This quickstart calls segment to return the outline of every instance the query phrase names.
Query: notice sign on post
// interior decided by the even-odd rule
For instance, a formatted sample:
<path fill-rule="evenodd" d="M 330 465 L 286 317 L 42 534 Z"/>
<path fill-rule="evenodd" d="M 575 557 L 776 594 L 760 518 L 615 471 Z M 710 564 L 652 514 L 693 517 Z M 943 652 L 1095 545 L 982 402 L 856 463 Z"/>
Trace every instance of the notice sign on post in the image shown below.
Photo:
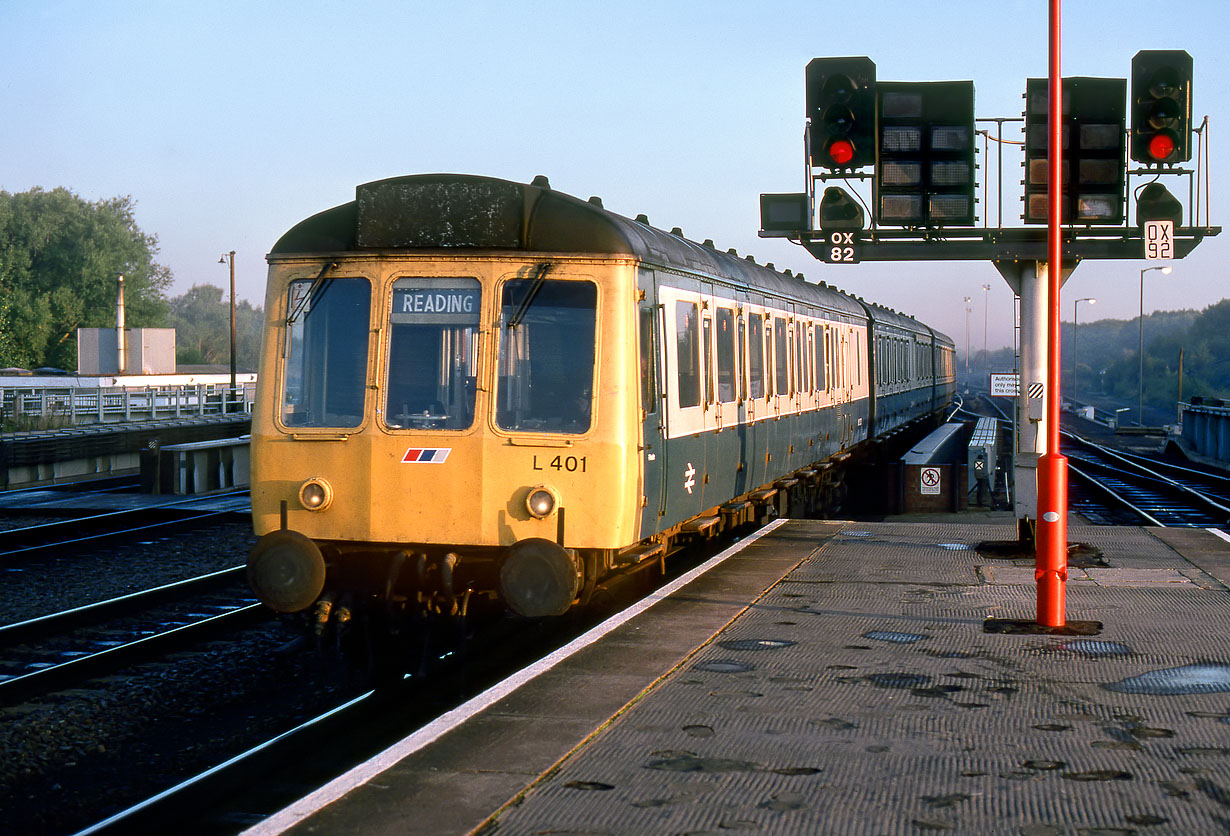
<path fill-rule="evenodd" d="M 923 467 L 920 471 L 920 493 L 924 495 L 939 495 L 941 492 L 941 470 L 937 467 Z"/>
<path fill-rule="evenodd" d="M 1015 373 L 992 373 L 990 376 L 990 394 L 994 397 L 1016 397 L 1019 393 L 1019 375 Z"/>

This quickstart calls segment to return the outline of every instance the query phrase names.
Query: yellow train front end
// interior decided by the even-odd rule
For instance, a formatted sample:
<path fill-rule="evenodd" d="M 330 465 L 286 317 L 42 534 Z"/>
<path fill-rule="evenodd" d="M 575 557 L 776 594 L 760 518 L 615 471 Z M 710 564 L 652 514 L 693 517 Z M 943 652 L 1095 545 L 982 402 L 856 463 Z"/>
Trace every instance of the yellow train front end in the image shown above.
<path fill-rule="evenodd" d="M 249 560 L 249 581 L 262 601 L 280 612 L 312 610 L 327 620 L 330 609 L 370 607 L 412 618 L 435 612 L 462 614 L 479 599 L 501 602 L 525 617 L 561 614 L 593 585 L 604 554 L 636 541 L 641 511 L 638 442 L 641 420 L 635 363 L 635 266 L 632 259 L 518 252 L 379 251 L 270 254 L 266 328 L 252 432 L 252 507 L 258 543 Z"/>

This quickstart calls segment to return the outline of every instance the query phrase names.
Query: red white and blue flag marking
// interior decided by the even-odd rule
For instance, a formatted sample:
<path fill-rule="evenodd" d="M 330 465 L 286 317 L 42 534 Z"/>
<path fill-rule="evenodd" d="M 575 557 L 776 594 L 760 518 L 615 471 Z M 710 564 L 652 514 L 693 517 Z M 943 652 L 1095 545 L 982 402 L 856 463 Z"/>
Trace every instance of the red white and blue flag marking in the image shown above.
<path fill-rule="evenodd" d="M 444 463 L 451 452 L 451 448 L 411 448 L 406 451 L 401 463 Z"/>

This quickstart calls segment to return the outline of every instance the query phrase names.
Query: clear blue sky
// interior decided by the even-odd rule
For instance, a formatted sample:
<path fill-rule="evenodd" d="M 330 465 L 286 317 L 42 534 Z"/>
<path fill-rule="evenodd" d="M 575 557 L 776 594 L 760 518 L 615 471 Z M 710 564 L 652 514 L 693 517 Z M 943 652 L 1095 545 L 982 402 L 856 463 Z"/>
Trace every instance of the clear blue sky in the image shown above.
<path fill-rule="evenodd" d="M 803 189 L 804 65 L 815 56 L 869 55 L 885 80 L 974 79 L 977 116 L 1020 116 L 1025 78 L 1047 73 L 1045 0 L 808 2 L 590 2 L 586 0 L 445 3 L 408 0 L 287 1 L 4 0 L 0 5 L 0 190 L 65 187 L 89 200 L 131 194 L 140 227 L 160 240 L 159 261 L 173 269 L 175 295 L 198 283 L 227 284 L 219 253 L 235 249 L 239 297 L 264 303 L 265 254 L 284 231 L 306 216 L 353 199 L 356 184 L 392 176 L 439 171 L 484 174 L 523 182 L 546 173 L 555 188 L 580 196 L 600 195 L 608 208 L 629 216 L 644 212 L 657 225 L 792 269 L 911 314 L 965 341 L 964 295 L 973 297 L 971 346 L 981 349 L 985 301 L 991 348 L 1011 343 L 1012 295 L 992 265 L 979 263 L 822 265 L 795 244 L 758 238 L 758 194 Z M 1212 223 L 1230 220 L 1225 148 L 1230 148 L 1230 26 L 1224 1 L 1067 0 L 1064 11 L 1064 75 L 1126 77 L 1137 50 L 1184 48 L 1195 57 L 1194 109 L 1214 122 Z M 1204 244 L 1166 276 L 1154 272 L 1146 278 L 1145 309 L 1203 308 L 1223 298 L 1230 253 L 1230 233 Z M 1081 307 L 1081 321 L 1136 316 L 1141 262 L 1085 262 L 1065 287 L 1065 298 L 1098 297 L 1096 308 Z M 1015 190 L 1005 199 L 1005 225 L 1016 225 L 1020 204 Z M 1018 155 L 1005 166 L 1011 184 L 1019 180 Z"/>

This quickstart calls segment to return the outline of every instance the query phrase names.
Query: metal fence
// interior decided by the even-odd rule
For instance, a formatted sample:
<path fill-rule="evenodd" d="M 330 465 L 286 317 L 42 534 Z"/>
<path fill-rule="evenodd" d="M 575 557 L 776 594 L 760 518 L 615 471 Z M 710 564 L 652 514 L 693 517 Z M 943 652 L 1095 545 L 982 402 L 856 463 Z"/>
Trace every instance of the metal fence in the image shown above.
<path fill-rule="evenodd" d="M 113 423 L 204 415 L 250 413 L 255 394 L 255 383 L 241 383 L 232 388 L 226 384 L 189 384 L 136 387 L 62 388 L 45 387 L 31 388 L 8 387 L 0 388 L 0 424 L 29 421 L 60 421 L 70 424 Z"/>

